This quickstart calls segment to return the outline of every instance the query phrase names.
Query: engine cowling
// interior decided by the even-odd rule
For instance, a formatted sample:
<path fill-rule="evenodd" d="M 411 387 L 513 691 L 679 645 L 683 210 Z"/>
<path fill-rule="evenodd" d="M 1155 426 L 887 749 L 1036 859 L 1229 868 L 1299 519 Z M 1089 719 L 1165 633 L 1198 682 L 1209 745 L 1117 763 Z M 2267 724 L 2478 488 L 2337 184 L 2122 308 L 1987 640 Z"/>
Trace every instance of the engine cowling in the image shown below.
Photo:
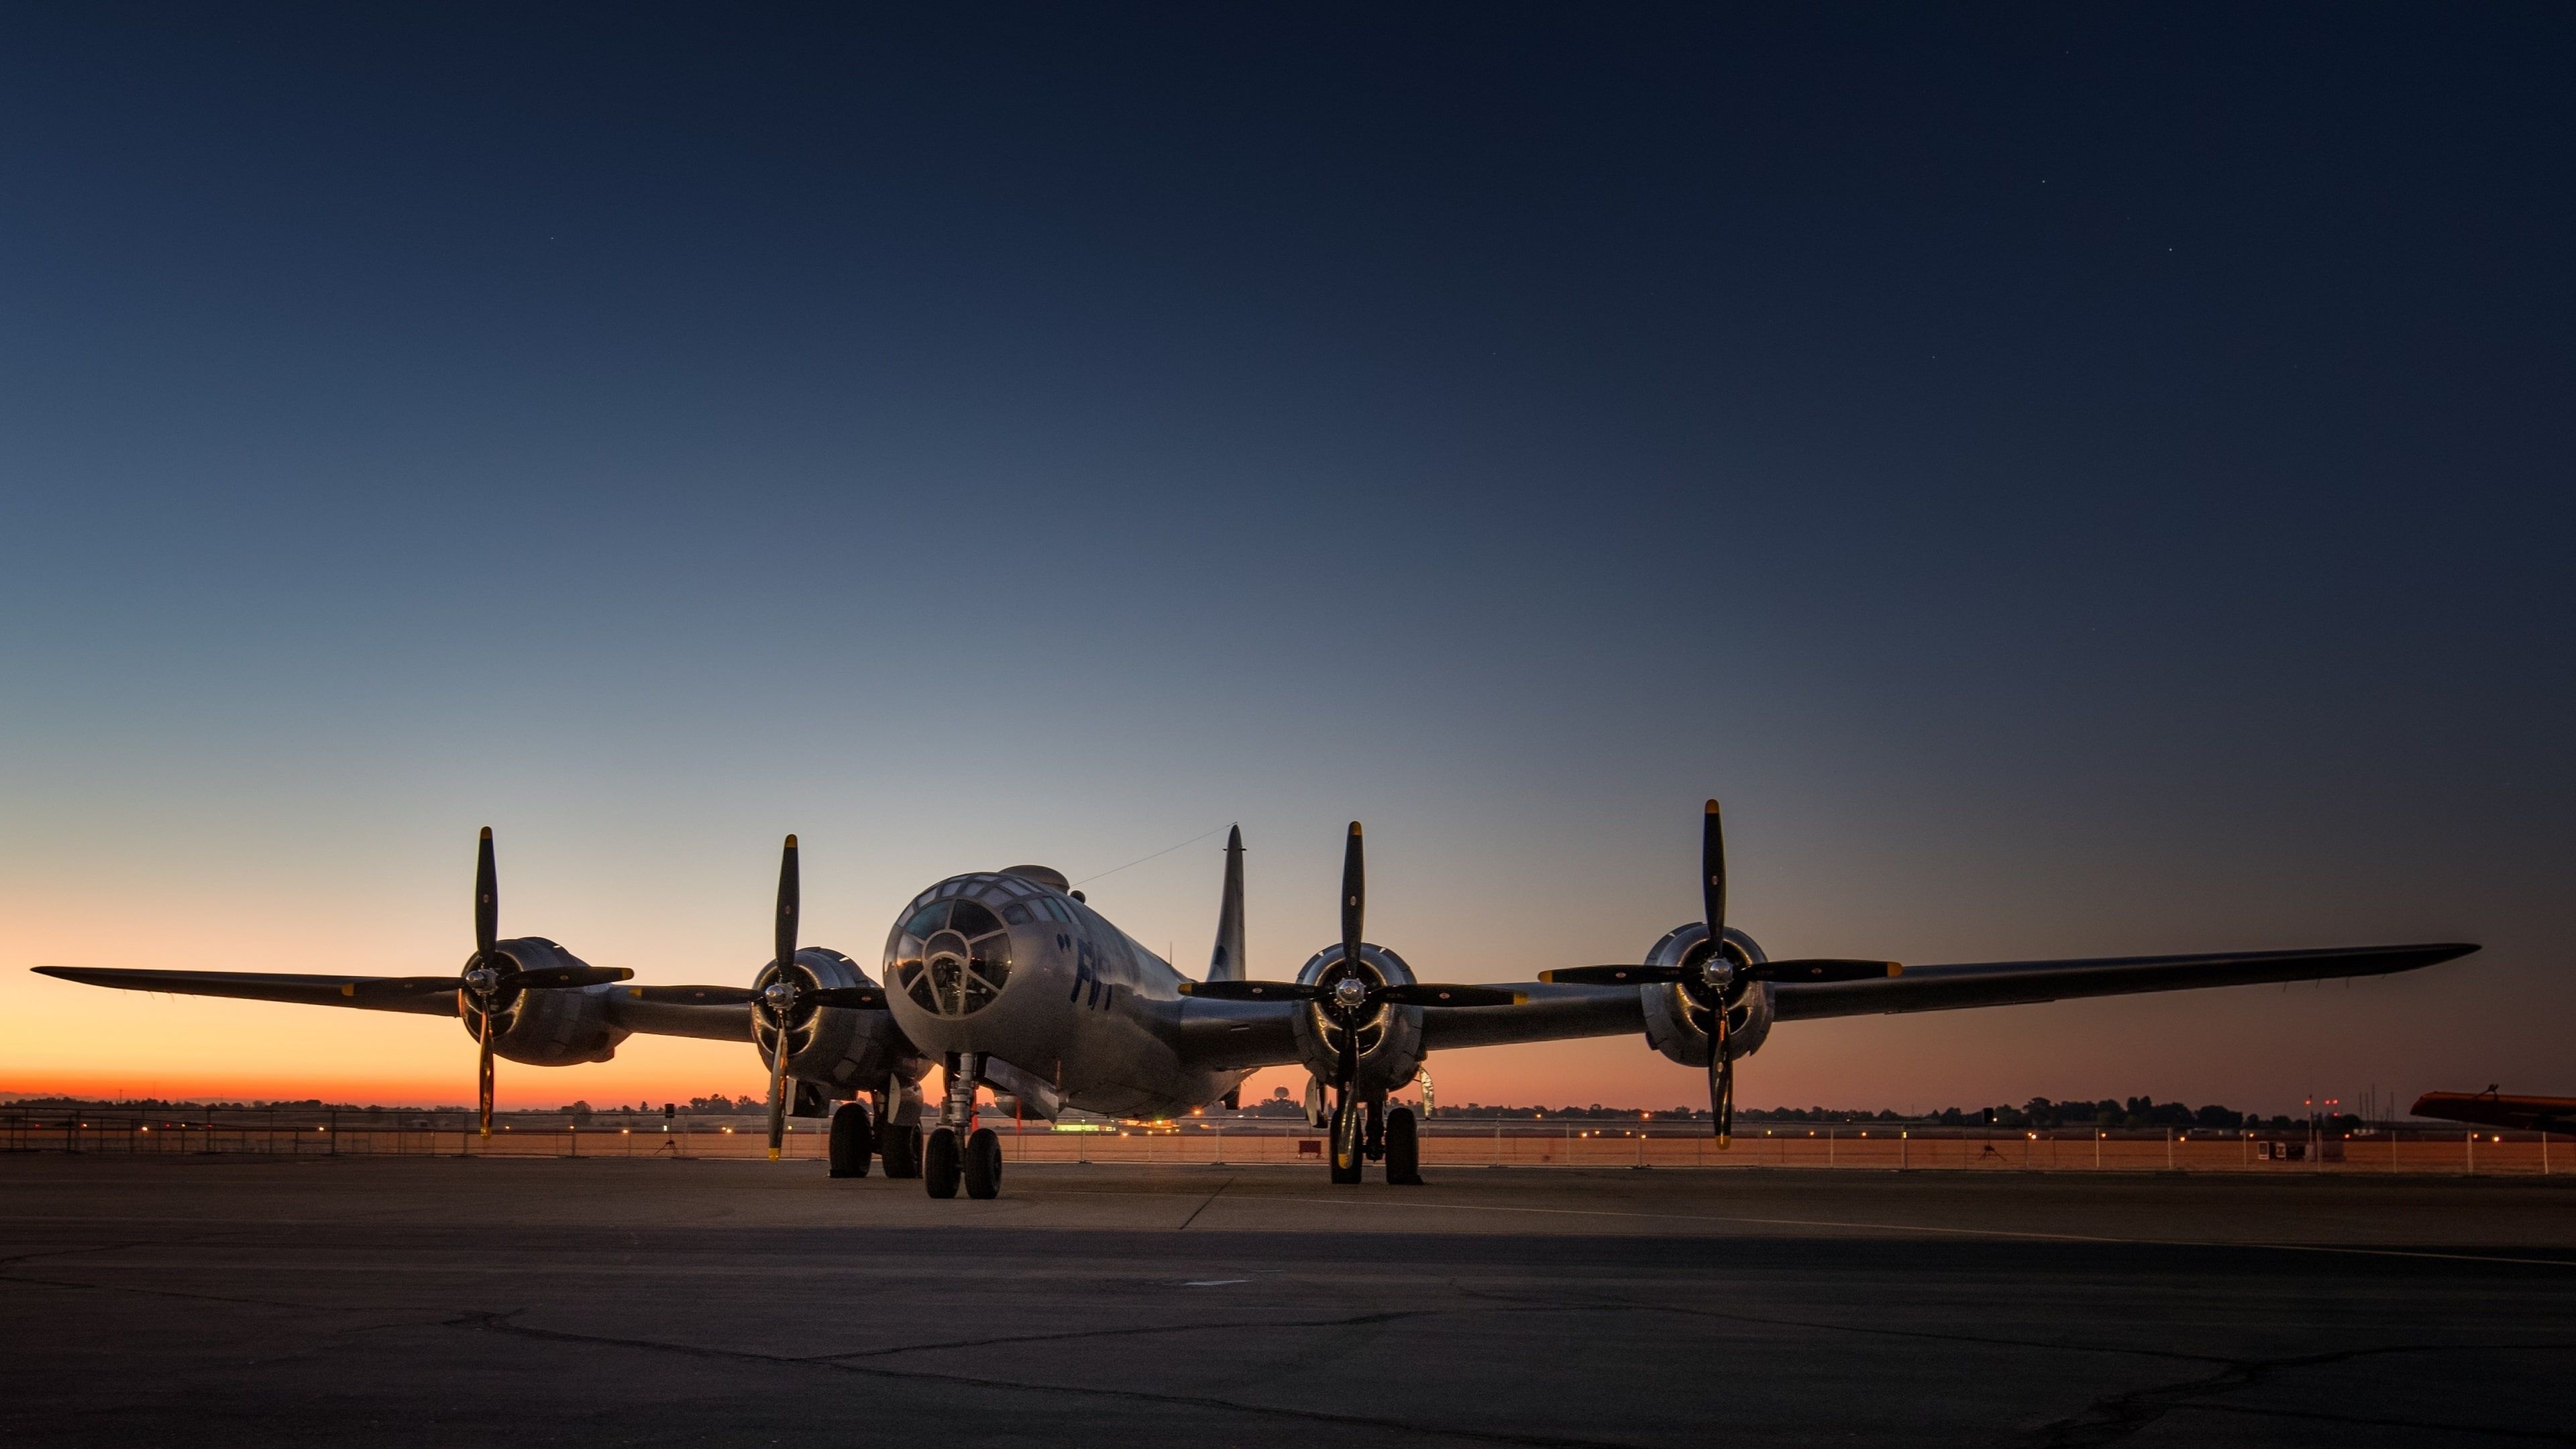
<path fill-rule="evenodd" d="M 1360 1060 L 1357 1089 L 1366 1098 L 1410 1082 L 1421 1068 L 1421 1008 L 1381 1004 L 1358 1023 Z M 1317 1005 L 1309 1004 L 1295 1016 L 1295 1042 L 1302 1061 L 1314 1078 L 1330 1081 L 1336 1072 L 1342 1032 Z M 1380 984 L 1411 984 L 1419 979 L 1401 957 L 1389 949 L 1364 943 L 1360 949 L 1360 966 Z M 1300 984 L 1311 984 L 1343 954 L 1338 941 L 1312 955 L 1294 977 Z"/>
<path fill-rule="evenodd" d="M 615 989 L 611 984 L 575 989 L 526 990 L 508 993 L 493 1011 L 494 1055 L 525 1064 L 551 1066 L 609 1060 L 629 1032 L 610 1021 L 607 994 Z M 511 963 L 505 974 L 558 967 L 584 967 L 589 965 L 550 939 L 530 937 L 497 941 L 497 952 Z M 469 1037 L 479 1038 L 483 1026 L 481 1005 L 471 992 L 458 992 L 459 1013 Z"/>
<path fill-rule="evenodd" d="M 882 1085 L 909 1048 L 888 1012 L 806 1004 L 797 1009 L 788 1023 L 788 1072 L 795 1079 L 845 1090 L 872 1090 Z M 793 965 L 809 986 L 821 988 L 876 985 L 849 956 L 829 948 L 807 947 L 797 950 Z M 764 1062 L 775 1052 L 779 1025 L 775 1010 L 758 1001 L 752 1008 L 752 1033 Z M 752 985 L 757 994 L 779 975 L 775 961 L 763 965 Z"/>
<path fill-rule="evenodd" d="M 1694 1020 L 1713 1006 L 1704 987 L 1675 983 L 1641 985 L 1648 1042 L 1668 1058 L 1683 1065 L 1705 1068 L 1711 1063 L 1712 1035 Z M 1774 1000 L 1769 982 L 1745 982 L 1728 1005 L 1728 1055 L 1732 1060 L 1749 1056 L 1763 1044 L 1774 1018 Z M 1704 957 L 1708 933 L 1706 923 L 1694 921 L 1665 934 L 1648 953 L 1644 963 L 1653 966 L 1694 965 Z M 1721 946 L 1741 965 L 1768 960 L 1750 935 L 1730 927 L 1721 932 Z"/>

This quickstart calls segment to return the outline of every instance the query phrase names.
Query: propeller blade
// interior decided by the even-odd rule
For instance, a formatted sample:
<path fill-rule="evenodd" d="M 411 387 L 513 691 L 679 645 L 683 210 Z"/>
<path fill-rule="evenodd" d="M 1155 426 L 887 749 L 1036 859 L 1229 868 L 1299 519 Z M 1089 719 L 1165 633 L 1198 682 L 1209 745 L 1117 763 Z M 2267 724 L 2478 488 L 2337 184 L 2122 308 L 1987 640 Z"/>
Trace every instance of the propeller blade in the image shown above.
<path fill-rule="evenodd" d="M 481 1137 L 487 1140 L 491 1137 L 494 1108 L 494 1058 L 492 1038 L 493 1003 L 486 999 L 482 1004 L 478 1052 L 478 1101 Z"/>
<path fill-rule="evenodd" d="M 1722 938 L 1726 913 L 1726 883 L 1722 818 L 1718 801 L 1710 798 L 1706 803 L 1703 828 L 1702 873 L 1704 917 L 1710 942 L 1713 946 Z"/>
<path fill-rule="evenodd" d="M 1321 994 L 1318 986 L 1300 983 L 1236 980 L 1229 981 L 1195 982 L 1183 981 L 1179 988 L 1182 994 L 1195 998 L 1214 1000 L 1313 1000 Z"/>
<path fill-rule="evenodd" d="M 783 1012 L 779 1019 L 768 1094 L 768 1146 L 770 1160 L 779 1160 L 782 1154 L 787 1102 L 785 1098 L 786 1065 L 789 1053 L 789 1015 Z"/>
<path fill-rule="evenodd" d="M 1733 1095 L 1734 1066 L 1732 1057 L 1724 1057 L 1718 1069 L 1719 1095 L 1716 1124 L 1717 1137 L 1720 1150 L 1728 1150 L 1731 1146 L 1731 1132 L 1734 1101 Z"/>
<path fill-rule="evenodd" d="M 479 841 L 474 925 L 478 965 L 490 965 L 497 948 L 497 877 L 491 828 L 482 827 Z"/>
<path fill-rule="evenodd" d="M 1745 969 L 1744 974 L 1751 979 L 1780 982 L 1832 982 L 1887 978 L 1902 975 L 1902 965 L 1895 962 L 1822 958 L 1762 962 Z"/>
<path fill-rule="evenodd" d="M 1731 1146 L 1733 1064 L 1729 1049 L 1730 1015 L 1728 1004 L 1721 1000 L 1712 1011 L 1711 1111 L 1713 1128 L 1721 1151 Z"/>
<path fill-rule="evenodd" d="M 521 989 L 571 989 L 628 980 L 634 973 L 624 968 L 585 967 L 553 967 L 521 972 L 508 978 L 508 985 Z"/>
<path fill-rule="evenodd" d="M 1525 993 L 1488 987 L 1416 983 L 1381 986 L 1370 993 L 1371 1000 L 1411 1006 L 1478 1007 L 1525 1005 L 1527 998 Z"/>
<path fill-rule="evenodd" d="M 774 958 L 783 973 L 792 967 L 797 949 L 797 926 L 801 895 L 799 875 L 797 837 L 791 833 L 785 837 L 778 891 L 778 913 L 775 925 L 775 945 Z"/>
<path fill-rule="evenodd" d="M 624 993 L 631 999 L 657 1004 L 692 1006 L 736 1006 L 749 1004 L 757 999 L 756 994 L 746 988 L 690 985 L 658 986 L 629 986 Z"/>
<path fill-rule="evenodd" d="M 1343 959 L 1351 969 L 1358 969 L 1364 918 L 1364 866 L 1361 822 L 1352 821 L 1348 830 L 1342 885 L 1341 927 L 1342 931 Z"/>
<path fill-rule="evenodd" d="M 1621 985 L 1679 982 L 1686 979 L 1686 973 L 1674 966 L 1603 965 L 1555 969 L 1539 973 L 1539 981 L 1554 984 Z"/>
<path fill-rule="evenodd" d="M 884 990 L 878 987 L 852 986 L 848 987 L 814 988 L 801 992 L 797 999 L 799 1004 L 811 1003 L 816 1005 L 857 1009 L 875 1009 L 885 1007 L 886 997 Z"/>

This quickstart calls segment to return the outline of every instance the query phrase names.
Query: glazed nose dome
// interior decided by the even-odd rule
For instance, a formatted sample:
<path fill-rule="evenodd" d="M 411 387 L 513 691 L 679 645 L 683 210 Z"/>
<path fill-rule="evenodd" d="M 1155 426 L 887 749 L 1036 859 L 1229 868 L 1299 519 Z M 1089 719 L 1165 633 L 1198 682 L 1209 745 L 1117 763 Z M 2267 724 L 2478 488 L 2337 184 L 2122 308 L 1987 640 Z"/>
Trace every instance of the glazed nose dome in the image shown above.
<path fill-rule="evenodd" d="M 991 909 L 969 898 L 934 901 L 906 920 L 889 971 L 890 983 L 924 1009 L 943 1016 L 965 1017 L 992 1003 L 1006 985 L 1011 969 L 1011 941 L 1006 925 Z"/>

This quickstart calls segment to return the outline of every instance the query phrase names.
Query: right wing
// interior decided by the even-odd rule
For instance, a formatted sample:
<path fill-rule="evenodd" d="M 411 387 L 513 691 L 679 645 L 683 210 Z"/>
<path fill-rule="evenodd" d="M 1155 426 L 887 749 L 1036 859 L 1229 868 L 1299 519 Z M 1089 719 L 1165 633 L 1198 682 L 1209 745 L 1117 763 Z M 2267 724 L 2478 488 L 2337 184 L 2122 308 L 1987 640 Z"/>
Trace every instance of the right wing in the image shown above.
<path fill-rule="evenodd" d="M 357 987 L 391 978 L 345 975 L 217 972 L 39 966 L 33 972 L 83 984 L 120 989 L 412 1013 L 455 1017 L 460 1015 L 454 991 L 417 995 L 359 995 Z"/>
<path fill-rule="evenodd" d="M 457 993 L 448 991 L 416 995 L 373 995 L 360 990 L 368 983 L 397 978 L 295 973 L 248 973 L 42 966 L 34 972 L 83 984 L 119 989 L 458 1017 Z M 603 984 L 578 990 L 601 997 L 608 1023 L 626 1032 L 732 1041 L 751 1041 L 751 1009 L 747 1003 L 725 1000 L 707 1004 L 645 999 L 643 985 Z M 676 989 L 659 988 L 666 997 Z"/>

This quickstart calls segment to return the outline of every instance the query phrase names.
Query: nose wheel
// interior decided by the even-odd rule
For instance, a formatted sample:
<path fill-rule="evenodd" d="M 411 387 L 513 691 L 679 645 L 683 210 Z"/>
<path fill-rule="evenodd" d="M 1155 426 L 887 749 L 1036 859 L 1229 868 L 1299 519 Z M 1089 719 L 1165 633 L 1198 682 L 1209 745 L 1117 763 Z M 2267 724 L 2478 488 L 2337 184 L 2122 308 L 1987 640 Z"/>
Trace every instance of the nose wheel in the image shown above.
<path fill-rule="evenodd" d="M 997 1197 L 1002 1175 L 1002 1156 L 997 1134 L 989 1128 L 977 1128 L 967 1139 L 962 1167 L 962 1174 L 967 1194 L 971 1199 L 988 1200 Z"/>
<path fill-rule="evenodd" d="M 960 1146 L 956 1132 L 945 1126 L 932 1128 L 924 1140 L 921 1171 L 928 1195 L 935 1199 L 952 1199 L 955 1195 L 961 1180 L 962 1166 Z"/>

